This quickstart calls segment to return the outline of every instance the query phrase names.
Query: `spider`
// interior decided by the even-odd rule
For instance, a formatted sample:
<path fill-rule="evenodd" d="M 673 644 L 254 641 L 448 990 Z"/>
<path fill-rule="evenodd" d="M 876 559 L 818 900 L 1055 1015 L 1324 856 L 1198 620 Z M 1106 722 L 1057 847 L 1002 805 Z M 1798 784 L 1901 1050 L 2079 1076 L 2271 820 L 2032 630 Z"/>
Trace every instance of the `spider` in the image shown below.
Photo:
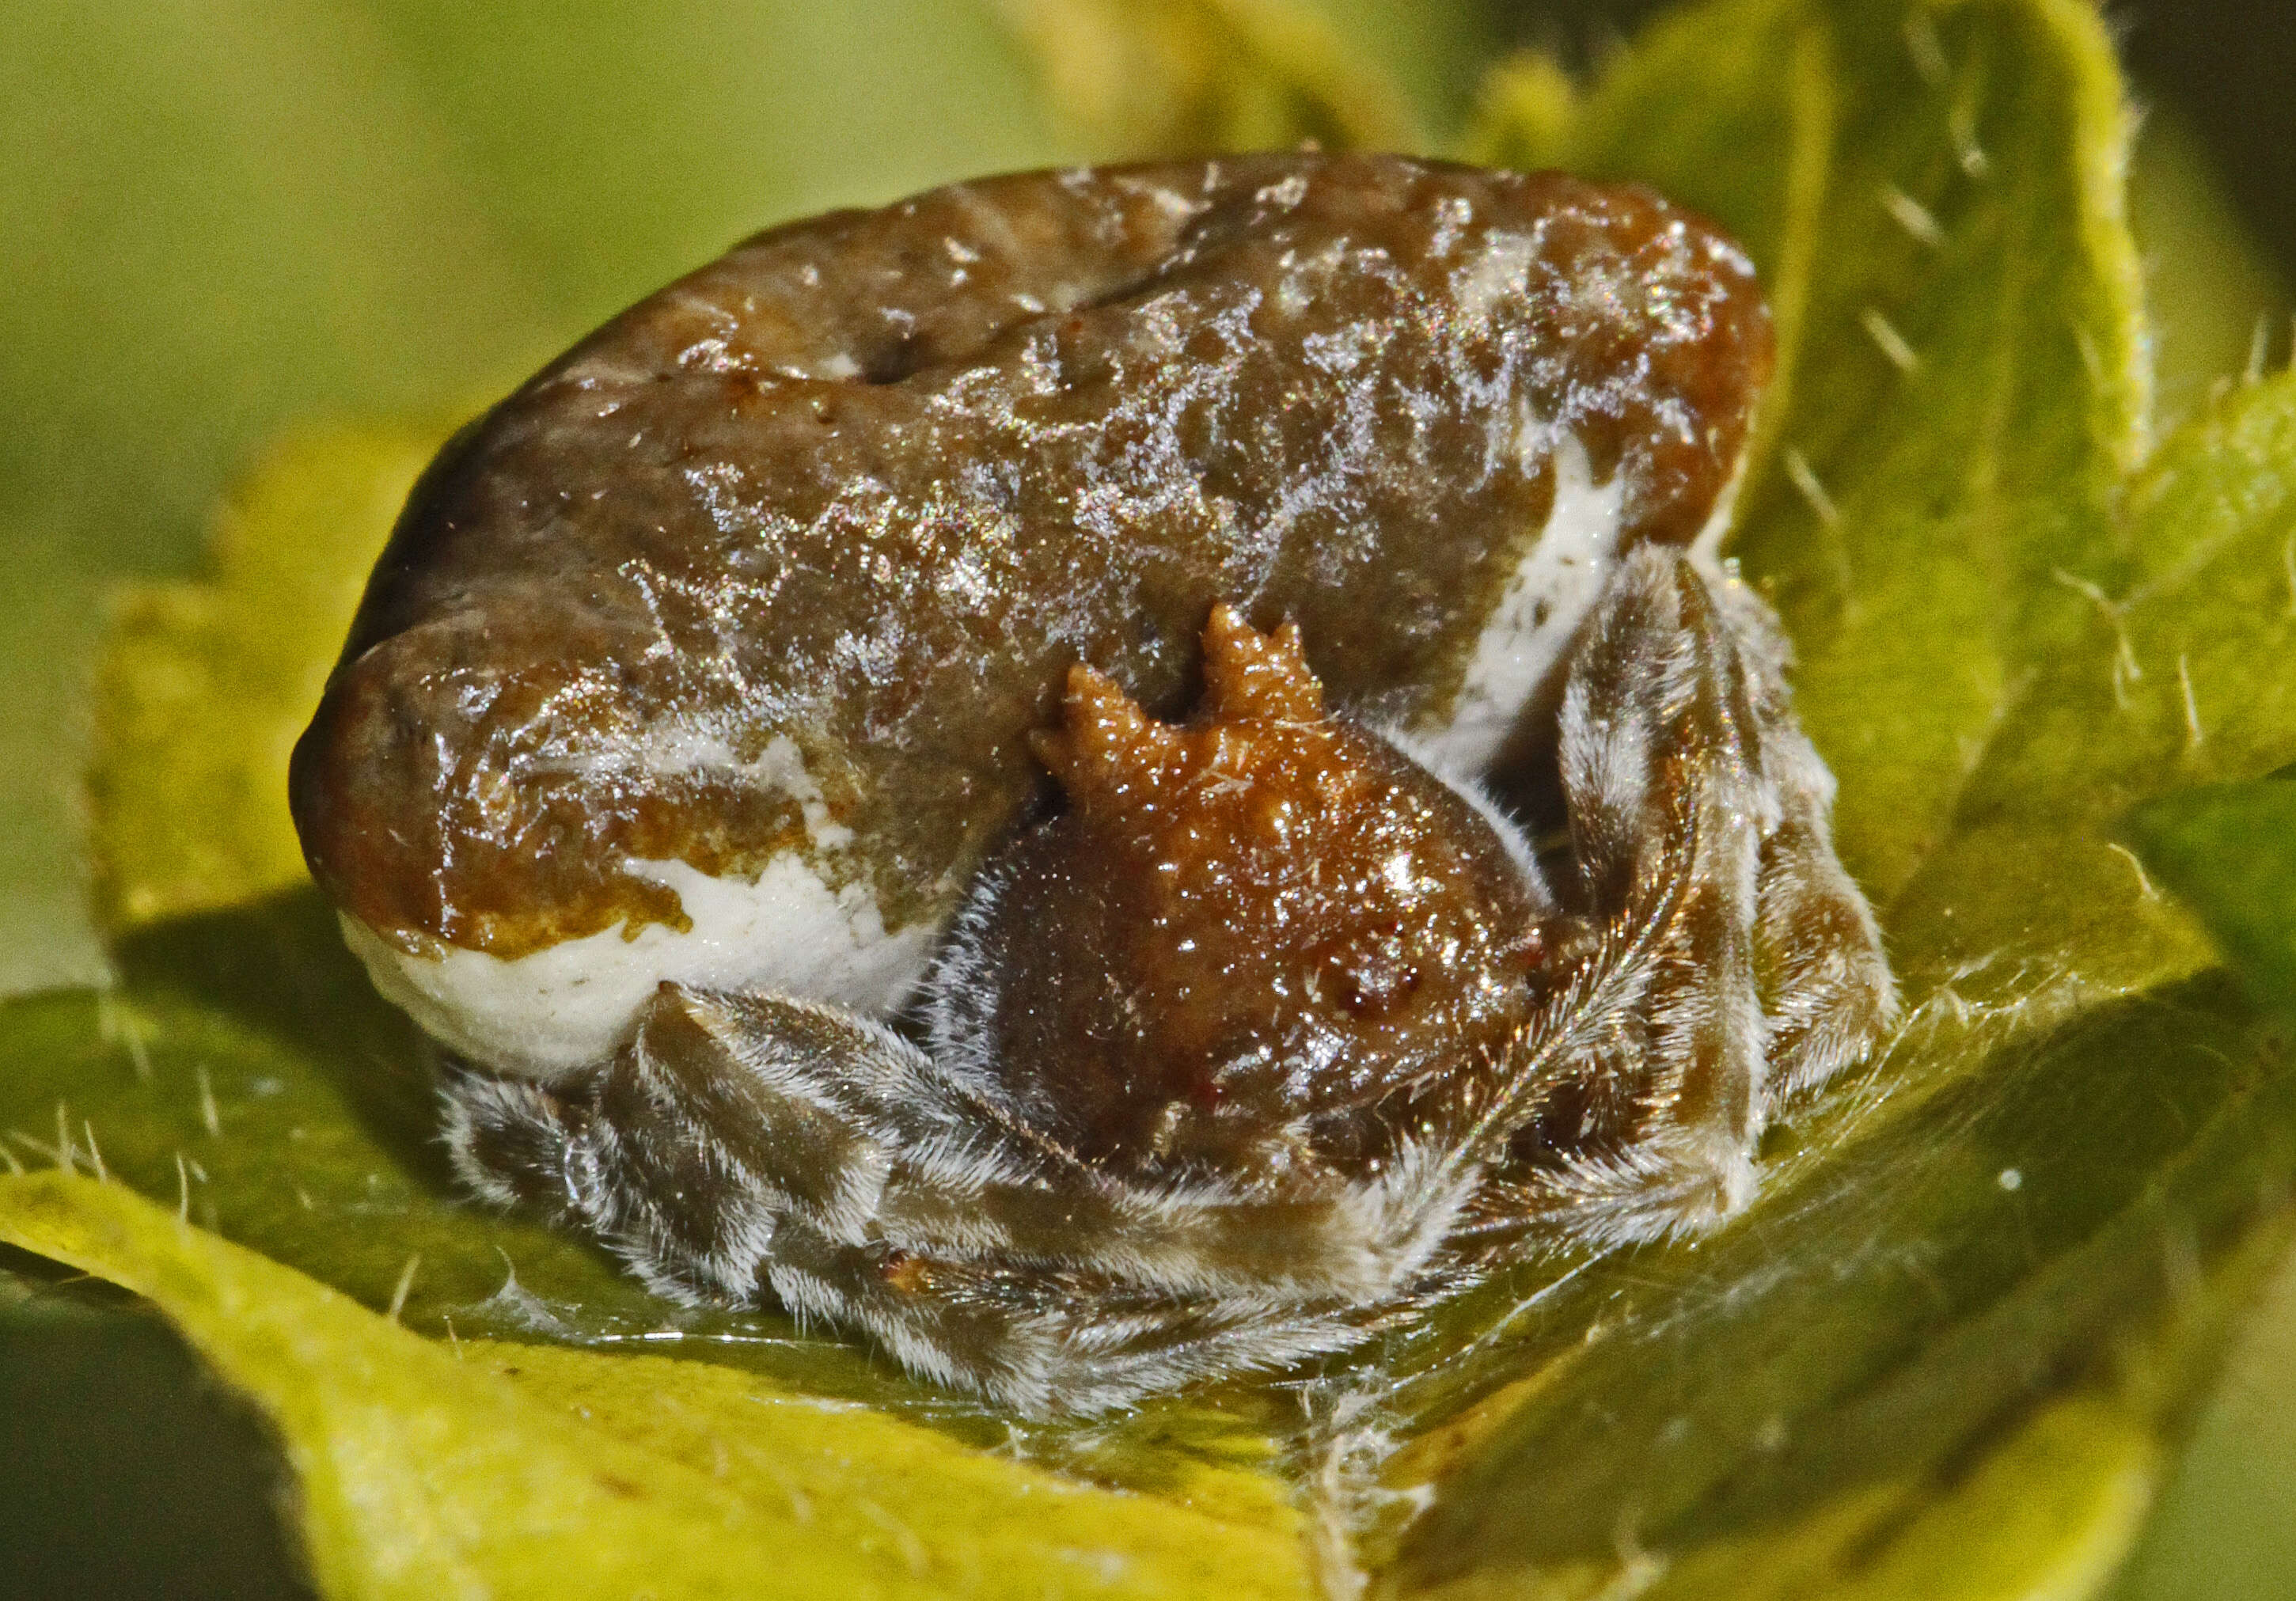
<path fill-rule="evenodd" d="M 1360 1341 L 1382 1308 L 1430 1298 L 1562 1237 L 1600 1245 L 1703 1229 L 1741 1206 L 1753 1186 L 1752 1148 L 1773 1107 L 1862 1055 L 1893 1006 L 1870 914 L 1827 849 L 1825 769 L 1784 715 L 1776 634 L 1751 596 L 1655 549 L 1627 561 L 1572 660 L 1560 734 L 1572 825 L 1569 899 L 1549 887 L 1527 842 L 1476 787 L 1411 758 L 1410 741 L 1326 712 L 1293 627 L 1263 637 L 1221 607 L 1205 631 L 1208 704 L 1185 728 L 1159 724 L 1089 668 L 1070 675 L 1066 732 L 1038 745 L 1072 805 L 1029 831 L 983 874 L 928 985 L 926 1044 L 818 1003 L 662 986 L 611 1063 L 551 1083 L 468 1073 L 451 1080 L 449 1143 L 465 1180 L 492 1200 L 537 1205 L 604 1238 L 664 1294 L 750 1300 L 764 1287 L 798 1313 L 863 1328 L 912 1369 L 1028 1413 L 1102 1410 L 1208 1375 L 1281 1365 Z"/>
<path fill-rule="evenodd" d="M 378 983 L 439 1039 L 448 1147 L 472 1190 L 594 1233 L 667 1297 L 759 1301 L 868 1334 L 914 1372 L 1029 1414 L 1102 1411 L 1189 1382 L 1328 1353 L 1512 1260 L 1706 1230 L 1746 1202 L 1759 1136 L 1780 1106 L 1866 1055 L 1896 1008 L 1874 920 L 1831 848 L 1832 777 L 1793 720 L 1775 620 L 1713 555 L 1770 346 L 1750 267 L 1719 234 L 1642 192 L 1405 160 L 1308 153 L 995 179 L 770 232 L 617 319 L 448 446 L 410 499 L 293 769 L 305 851 Z M 1536 842 L 1480 782 L 1486 773 L 1560 825 Z"/>

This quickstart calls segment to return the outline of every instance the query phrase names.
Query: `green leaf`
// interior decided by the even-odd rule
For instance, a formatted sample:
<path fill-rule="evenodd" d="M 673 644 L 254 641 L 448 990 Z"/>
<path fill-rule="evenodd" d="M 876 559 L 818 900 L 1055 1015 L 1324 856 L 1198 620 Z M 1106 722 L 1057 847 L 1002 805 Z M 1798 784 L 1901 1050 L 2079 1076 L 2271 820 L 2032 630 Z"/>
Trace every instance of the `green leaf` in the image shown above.
<path fill-rule="evenodd" d="M 1705 1243 L 1594 1264 L 1517 1297 L 1496 1338 L 1440 1352 L 1400 1394 L 1443 1423 L 1388 1465 L 1389 1489 L 1430 1488 L 1433 1507 L 1399 1538 L 1390 1570 L 1398 1594 L 1516 1584 L 1527 1593 L 1591 1593 L 1654 1560 L 1661 1595 L 1826 1594 L 1890 1573 L 1929 1574 L 1876 1593 L 2030 1593 L 2014 1577 L 2073 1565 L 2098 1576 L 2135 1531 L 2129 1511 L 2156 1483 L 2158 1444 L 2288 1231 L 2285 1196 L 2296 1167 L 2296 1091 L 2276 1042 L 2218 980 L 2076 1013 L 2038 996 L 2014 1008 L 1930 1007 L 1890 1060 L 1780 1152 L 1763 1201 L 1739 1223 Z M 1999 1591 L 1976 1568 L 1935 1565 L 2013 1505 L 2045 1493 L 2060 1507 L 2027 1548 L 1998 1551 Z M 2040 1440 L 2057 1466 L 2045 1485 L 1998 1465 L 2030 1459 Z"/>
<path fill-rule="evenodd" d="M 2204 786 L 2161 796 L 2136 810 L 2130 829 L 2155 877 L 2196 910 L 2221 948 L 2250 981 L 2259 999 L 2285 1016 L 2296 1015 L 2296 783 L 2283 777 L 2273 781 Z"/>
<path fill-rule="evenodd" d="M 2136 801 L 2193 784 L 2251 780 L 2296 758 L 2296 684 L 2285 667 L 2296 645 L 2296 590 L 2288 541 L 2296 515 L 2296 379 L 2285 376 L 2235 392 L 2173 436 L 2128 488 L 2120 530 L 2128 556 L 2054 574 L 2056 585 L 2085 607 L 2082 630 L 2034 676 L 1964 791 L 1956 835 L 1901 896 L 1891 919 L 1897 947 L 1938 981 L 1988 964 L 1995 978 L 1962 977 L 1963 987 L 1981 989 L 2008 973 L 2000 951 L 2077 971 L 2091 987 L 2127 989 L 2180 977 L 2211 960 L 2208 947 L 2178 908 L 2163 899 L 2113 835 L 2113 825 Z M 2040 898 L 2004 894 L 2003 884 L 2023 882 L 2036 859 L 2047 862 L 2051 892 Z"/>
<path fill-rule="evenodd" d="M 307 1550 L 323 1592 L 379 1597 L 693 1597 L 781 1595 L 1037 1596 L 1078 1587 L 1114 1596 L 1306 1594 L 1296 1545 L 1168 1505 L 1070 1483 L 865 1410 L 829 1406 L 722 1368 L 477 1340 L 445 1346 L 418 1338 L 312 1280 L 192 1227 L 118 1186 L 45 1173 L 0 1180 L 0 1238 L 124 1285 L 156 1302 L 221 1375 L 255 1400 L 276 1425 L 299 1481 Z"/>
<path fill-rule="evenodd" d="M 1283 146 L 1312 138 L 1332 148 L 1421 150 L 1427 144 L 1419 117 L 1382 56 L 1362 48 L 1316 7 L 1298 0 L 999 0 L 999 10 L 1040 63 L 1054 103 L 1106 151 L 1131 157 Z M 1432 31 L 1393 26 L 1411 14 L 1402 11 L 1390 17 L 1381 42 L 1401 52 L 1421 51 L 1453 26 L 1446 18 Z"/>
<path fill-rule="evenodd" d="M 2142 451 L 2148 399 L 2136 255 L 2122 217 L 2120 180 L 2128 123 L 2102 22 L 2079 0 L 1943 7 L 1838 7 L 1835 47 L 1849 84 L 1816 251 L 1828 265 L 1813 292 L 1792 412 L 1779 428 L 1782 472 L 1757 488 L 1739 549 L 1751 570 L 1773 586 L 1803 655 L 1797 695 L 1808 727 L 1845 781 L 1837 829 L 1851 866 L 1882 897 L 1904 883 L 1942 835 L 1969 768 L 2031 665 L 2062 637 L 2065 608 L 2046 585 L 2053 570 L 2091 561 L 2112 545 L 2109 513 L 2119 479 Z"/>

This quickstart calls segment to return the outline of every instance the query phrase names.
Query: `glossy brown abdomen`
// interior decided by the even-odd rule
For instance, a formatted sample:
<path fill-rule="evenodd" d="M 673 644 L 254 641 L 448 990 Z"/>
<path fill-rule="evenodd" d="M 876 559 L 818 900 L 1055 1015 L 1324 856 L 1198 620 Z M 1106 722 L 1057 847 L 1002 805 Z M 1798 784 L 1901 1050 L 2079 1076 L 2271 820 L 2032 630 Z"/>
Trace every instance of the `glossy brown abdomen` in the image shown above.
<path fill-rule="evenodd" d="M 793 855 L 834 894 L 865 893 L 887 928 L 938 922 L 1039 783 L 1025 735 L 1050 721 L 1064 669 L 1087 661 L 1160 713 L 1182 710 L 1208 609 L 1226 597 L 1262 628 L 1296 620 L 1336 703 L 1439 728 L 1489 624 L 1549 519 L 1561 472 L 1616 489 L 1616 541 L 1693 539 L 1730 481 L 1771 356 L 1769 324 L 1748 263 L 1724 238 L 1645 192 L 1379 156 L 1288 155 L 996 178 L 769 231 L 611 322 L 456 439 L 423 479 L 377 570 L 340 664 L 293 764 L 293 807 L 313 872 L 347 912 L 405 950 L 454 945 L 512 958 L 615 927 L 681 926 L 686 913 L 659 863 L 729 881 Z"/>

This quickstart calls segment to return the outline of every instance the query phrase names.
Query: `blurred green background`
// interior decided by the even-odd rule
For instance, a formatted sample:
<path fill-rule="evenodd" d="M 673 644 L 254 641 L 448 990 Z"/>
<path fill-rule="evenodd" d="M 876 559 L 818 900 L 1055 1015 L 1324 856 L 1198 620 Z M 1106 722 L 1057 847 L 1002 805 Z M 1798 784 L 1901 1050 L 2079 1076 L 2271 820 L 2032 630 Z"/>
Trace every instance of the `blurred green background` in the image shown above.
<path fill-rule="evenodd" d="M 104 979 L 77 840 L 89 666 L 112 585 L 196 570 L 206 510 L 264 441 L 296 423 L 388 414 L 445 417 L 482 403 L 604 316 L 760 225 L 842 203 L 874 203 L 955 177 L 1107 154 L 1048 109 L 992 0 L 512 0 L 480 6 L 439 0 L 0 1 L 0 994 Z M 252 1419 L 200 1380 L 189 1355 L 135 1305 L 14 1256 L 0 1260 L 0 1594 L 86 1596 L 292 1594 L 294 1562 L 273 1511 L 277 1470 Z M 2285 86 L 2296 79 L 2296 28 L 2284 0 L 2114 5 L 2148 121 L 2139 149 L 2134 216 L 2155 276 L 2162 421 L 2188 413 L 2217 378 L 2244 365 L 2261 316 L 2275 364 L 2288 358 L 2289 265 L 2296 262 L 2296 151 Z M 2123 1589 L 2134 1597 L 2296 1595 L 2296 1271 L 2284 1271 L 2238 1351 Z M 1384 57 L 1431 128 L 1449 126 L 1471 95 L 1478 62 L 1521 44 L 1588 67 L 1656 4 L 1322 0 L 1320 8 Z"/>

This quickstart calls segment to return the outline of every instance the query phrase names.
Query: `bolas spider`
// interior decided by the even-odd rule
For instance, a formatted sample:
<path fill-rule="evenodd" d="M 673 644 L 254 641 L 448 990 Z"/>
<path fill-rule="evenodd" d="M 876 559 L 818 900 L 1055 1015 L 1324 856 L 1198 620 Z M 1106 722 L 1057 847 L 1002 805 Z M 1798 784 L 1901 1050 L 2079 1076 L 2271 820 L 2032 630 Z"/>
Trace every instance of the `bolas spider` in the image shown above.
<path fill-rule="evenodd" d="M 1713 557 L 1771 347 L 1750 267 L 1714 232 L 1644 192 L 1379 157 L 1298 154 L 998 178 L 767 232 L 609 324 L 451 443 L 411 497 L 293 769 L 305 851 L 378 983 L 441 1043 L 449 1146 L 473 1189 L 594 1232 L 665 1295 L 760 1301 L 867 1333 L 913 1370 L 1027 1412 L 1094 1411 L 1203 1377 L 1324 1353 L 1510 1260 L 1705 1229 L 1747 1199 L 1757 1139 L 1777 1106 L 1865 1055 L 1896 1005 L 1872 915 L 1831 850 L 1831 776 L 1792 719 L 1775 620 Z M 1537 850 L 1494 796 L 1557 825 Z"/>

